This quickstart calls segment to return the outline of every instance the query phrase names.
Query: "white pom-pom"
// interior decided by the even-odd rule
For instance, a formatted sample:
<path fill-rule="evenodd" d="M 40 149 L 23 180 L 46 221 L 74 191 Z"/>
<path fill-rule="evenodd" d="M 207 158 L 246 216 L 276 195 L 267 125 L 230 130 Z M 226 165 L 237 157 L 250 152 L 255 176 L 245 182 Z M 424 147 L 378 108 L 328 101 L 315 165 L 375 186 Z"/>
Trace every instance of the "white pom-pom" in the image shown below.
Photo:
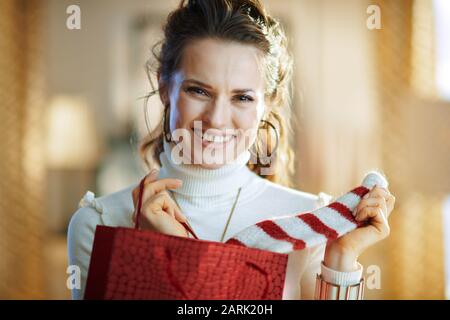
<path fill-rule="evenodd" d="M 381 172 L 374 170 L 369 172 L 368 172 L 363 180 L 362 185 L 367 188 L 371 189 L 376 185 L 379 187 L 386 188 L 387 190 L 388 186 L 388 182 L 386 178 Z"/>

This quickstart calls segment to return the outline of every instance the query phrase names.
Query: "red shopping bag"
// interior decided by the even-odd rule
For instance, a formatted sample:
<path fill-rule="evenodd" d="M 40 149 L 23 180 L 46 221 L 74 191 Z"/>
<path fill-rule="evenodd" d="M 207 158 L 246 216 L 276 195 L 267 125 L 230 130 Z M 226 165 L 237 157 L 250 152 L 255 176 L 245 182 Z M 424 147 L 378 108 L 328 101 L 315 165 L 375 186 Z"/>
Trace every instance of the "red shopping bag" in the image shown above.
<path fill-rule="evenodd" d="M 231 244 L 173 236 L 147 230 L 117 227 L 97 226 L 94 240 L 84 299 L 219 299 L 280 300 L 282 296 L 288 255 Z M 141 199 L 139 199 L 137 212 L 140 213 Z M 184 226 L 193 234 L 189 226 Z"/>

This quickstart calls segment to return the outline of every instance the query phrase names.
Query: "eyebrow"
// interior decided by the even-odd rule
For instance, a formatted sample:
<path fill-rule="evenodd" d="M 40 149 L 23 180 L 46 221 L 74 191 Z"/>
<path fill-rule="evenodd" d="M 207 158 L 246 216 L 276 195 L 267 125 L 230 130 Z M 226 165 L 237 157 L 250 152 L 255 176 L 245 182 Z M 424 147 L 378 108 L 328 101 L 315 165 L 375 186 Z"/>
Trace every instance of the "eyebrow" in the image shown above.
<path fill-rule="evenodd" d="M 185 79 L 183 82 L 183 83 L 188 82 L 199 85 L 206 88 L 211 89 L 213 88 L 209 85 L 198 80 L 190 78 L 191 79 Z M 250 92 L 254 92 L 254 90 L 250 88 L 246 88 L 244 89 L 235 89 L 231 91 L 234 93 L 241 93 Z"/>

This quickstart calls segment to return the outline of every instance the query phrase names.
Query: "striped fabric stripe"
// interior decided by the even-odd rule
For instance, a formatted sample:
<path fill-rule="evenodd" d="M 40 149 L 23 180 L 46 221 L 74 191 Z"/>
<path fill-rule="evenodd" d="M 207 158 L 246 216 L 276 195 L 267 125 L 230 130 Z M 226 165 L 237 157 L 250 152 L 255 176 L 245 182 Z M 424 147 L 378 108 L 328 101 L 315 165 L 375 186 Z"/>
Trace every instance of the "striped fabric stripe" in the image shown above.
<path fill-rule="evenodd" d="M 326 237 L 322 235 L 318 234 L 308 225 L 300 219 L 275 219 L 274 222 L 279 226 L 284 229 L 287 234 L 294 238 L 298 239 L 302 239 L 305 243 L 305 247 L 311 247 L 318 243 L 326 242 Z"/>
<path fill-rule="evenodd" d="M 305 243 L 302 239 L 294 238 L 292 237 L 284 231 L 281 227 L 276 224 L 271 220 L 267 220 L 257 224 L 259 227 L 271 237 L 280 240 L 284 240 L 289 242 L 293 244 L 294 251 L 295 250 L 299 250 L 304 249 L 306 244 Z"/>
<path fill-rule="evenodd" d="M 387 182 L 385 178 L 377 172 L 370 172 L 364 179 L 362 185 L 355 188 L 340 197 L 335 201 L 325 206 L 310 212 L 306 212 L 291 216 L 278 217 L 278 219 L 266 220 L 260 222 L 243 230 L 226 242 L 228 244 L 238 245 L 266 250 L 281 253 L 289 253 L 295 250 L 301 250 L 328 241 L 332 241 L 364 224 L 356 222 L 352 214 L 353 210 L 357 207 L 363 196 L 371 190 L 375 184 L 379 186 L 387 188 Z"/>
<path fill-rule="evenodd" d="M 297 217 L 302 220 L 307 224 L 316 232 L 323 235 L 329 240 L 335 240 L 338 236 L 337 232 L 333 228 L 326 225 L 312 213 L 306 213 L 299 216 Z"/>

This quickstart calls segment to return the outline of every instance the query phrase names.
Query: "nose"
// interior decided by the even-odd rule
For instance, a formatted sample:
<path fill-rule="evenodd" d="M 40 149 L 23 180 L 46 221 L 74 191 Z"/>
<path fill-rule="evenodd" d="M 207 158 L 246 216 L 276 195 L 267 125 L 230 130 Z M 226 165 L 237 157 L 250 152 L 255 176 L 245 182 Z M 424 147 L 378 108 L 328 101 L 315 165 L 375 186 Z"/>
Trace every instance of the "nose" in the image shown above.
<path fill-rule="evenodd" d="M 230 127 L 231 123 L 231 109 L 229 104 L 226 99 L 221 97 L 218 97 L 212 101 L 210 106 L 205 113 L 203 118 L 203 122 L 207 124 L 208 127 L 221 129 L 225 128 Z"/>

